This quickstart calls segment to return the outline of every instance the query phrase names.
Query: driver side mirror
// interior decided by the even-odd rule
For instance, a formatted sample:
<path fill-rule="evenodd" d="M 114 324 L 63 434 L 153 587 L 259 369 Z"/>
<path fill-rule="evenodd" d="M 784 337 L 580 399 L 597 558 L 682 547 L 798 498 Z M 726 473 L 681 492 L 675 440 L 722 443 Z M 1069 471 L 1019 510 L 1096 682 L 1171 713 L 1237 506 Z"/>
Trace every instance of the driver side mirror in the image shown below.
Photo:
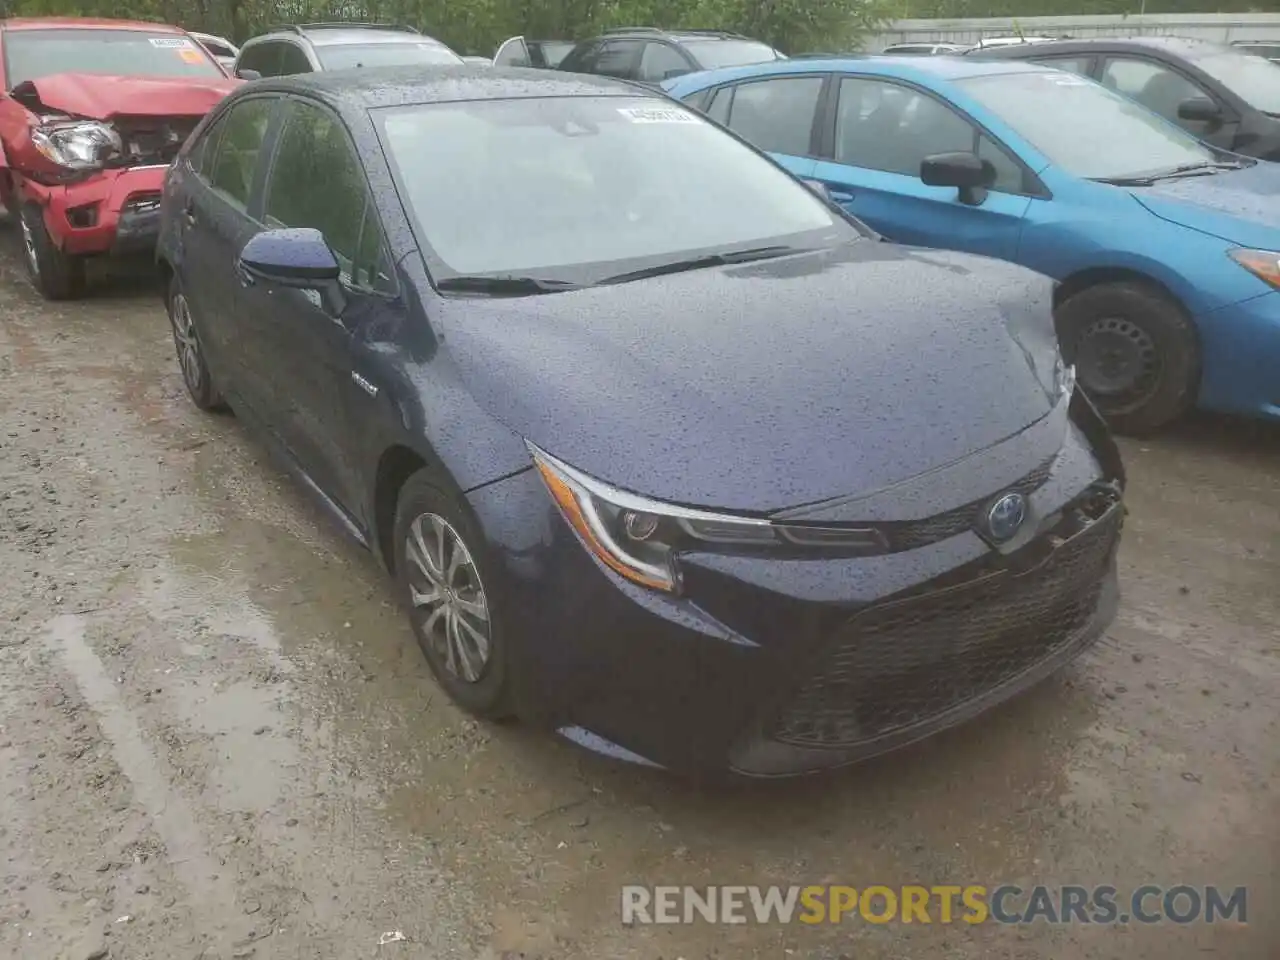
<path fill-rule="evenodd" d="M 819 180 L 809 179 L 802 179 L 802 183 L 812 192 L 820 198 L 828 202 L 833 202 L 830 192 L 825 183 Z"/>
<path fill-rule="evenodd" d="M 249 68 L 242 67 L 235 70 L 236 77 L 246 81 L 256 80 L 261 78 L 261 74 L 259 71 Z"/>
<path fill-rule="evenodd" d="M 958 188 L 960 201 L 968 205 L 980 205 L 986 198 L 988 189 L 995 183 L 996 173 L 994 165 L 971 152 L 953 152 L 933 155 L 925 158 L 921 163 L 920 178 L 925 185 Z"/>
<path fill-rule="evenodd" d="M 1178 107 L 1178 117 L 1183 120 L 1213 124 L 1222 122 L 1223 112 L 1221 106 L 1213 100 L 1207 97 L 1194 97 L 1181 102 Z"/>
<path fill-rule="evenodd" d="M 345 303 L 339 281 L 341 270 L 339 263 L 320 231 L 313 228 L 270 229 L 257 234 L 249 240 L 241 252 L 238 262 L 239 269 L 246 281 L 261 280 L 281 287 L 318 291 L 326 309 L 335 314 L 341 313 Z"/>
<path fill-rule="evenodd" d="M 687 67 L 679 67 L 665 71 L 662 78 L 664 81 L 688 74 L 692 71 Z"/>

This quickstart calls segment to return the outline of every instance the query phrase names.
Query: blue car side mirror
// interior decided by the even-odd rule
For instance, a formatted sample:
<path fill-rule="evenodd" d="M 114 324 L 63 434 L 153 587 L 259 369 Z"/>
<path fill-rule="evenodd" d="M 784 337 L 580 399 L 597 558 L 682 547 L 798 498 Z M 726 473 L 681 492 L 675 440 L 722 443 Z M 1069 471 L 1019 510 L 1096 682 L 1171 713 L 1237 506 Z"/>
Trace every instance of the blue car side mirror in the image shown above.
<path fill-rule="evenodd" d="M 302 288 L 317 288 L 339 280 L 340 266 L 321 232 L 313 228 L 291 228 L 264 231 L 254 236 L 244 247 L 239 258 L 243 272 L 253 277 L 283 286 Z"/>

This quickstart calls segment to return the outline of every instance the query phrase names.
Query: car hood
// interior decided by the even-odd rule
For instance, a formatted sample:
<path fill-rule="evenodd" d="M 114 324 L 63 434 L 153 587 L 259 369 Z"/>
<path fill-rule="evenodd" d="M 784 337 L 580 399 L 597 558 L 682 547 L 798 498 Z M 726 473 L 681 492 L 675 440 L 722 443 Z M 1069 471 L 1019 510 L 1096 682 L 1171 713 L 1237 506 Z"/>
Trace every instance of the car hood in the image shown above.
<path fill-rule="evenodd" d="M 516 432 L 562 460 L 615 486 L 672 503 L 762 513 L 857 492 L 870 492 L 950 463 L 1021 431 L 1051 411 L 1057 347 L 1051 323 L 1051 281 L 1016 266 L 963 254 L 913 249 L 867 240 L 832 250 L 725 268 L 703 269 L 650 280 L 526 298 L 448 300 L 440 322 L 443 344 L 478 403 Z"/>
<path fill-rule="evenodd" d="M 1132 195 L 1151 212 L 1162 219 L 1244 246 L 1274 249 L 1280 246 L 1280 164 L 1259 161 L 1251 167 L 1219 173 L 1211 176 L 1198 176 L 1159 182 L 1149 187 L 1131 188 Z"/>
<path fill-rule="evenodd" d="M 13 88 L 10 95 L 24 106 L 36 112 L 58 111 L 89 119 L 108 121 L 118 116 L 203 116 L 243 81 L 232 78 L 171 78 L 112 76 L 70 73 L 62 73 L 22 82 Z"/>

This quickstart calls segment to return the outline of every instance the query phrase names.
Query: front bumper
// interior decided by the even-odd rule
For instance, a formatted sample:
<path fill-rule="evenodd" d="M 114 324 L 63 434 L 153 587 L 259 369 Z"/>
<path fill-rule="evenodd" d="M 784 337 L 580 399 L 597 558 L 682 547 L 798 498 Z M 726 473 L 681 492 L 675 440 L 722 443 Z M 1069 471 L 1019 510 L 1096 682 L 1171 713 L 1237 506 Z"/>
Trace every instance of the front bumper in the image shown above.
<path fill-rule="evenodd" d="M 1122 473 L 1113 446 L 1085 439 L 1098 422 L 1074 426 L 1040 486 L 1029 497 L 1035 526 L 1005 549 L 992 549 L 971 529 L 916 549 L 877 557 L 773 560 L 757 556 L 689 555 L 682 564 L 686 594 L 678 599 L 639 587 L 603 568 L 582 548 L 532 470 L 468 495 L 499 561 L 497 592 L 515 614 L 507 618 L 519 711 L 602 753 L 693 773 L 730 770 L 754 776 L 790 775 L 835 767 L 904 745 L 980 712 L 1039 681 L 1095 641 L 1114 617 L 1118 594 L 1114 561 L 1122 523 Z"/>
<path fill-rule="evenodd" d="M 52 186 L 24 179 L 19 187 L 22 198 L 34 202 L 43 209 L 45 225 L 54 243 L 71 255 L 126 255 L 149 252 L 154 247 L 159 231 L 160 216 L 159 201 L 168 165 L 148 165 L 101 172 L 79 182 Z"/>
<path fill-rule="evenodd" d="M 1202 366 L 1203 370 L 1199 401 L 1203 408 L 1224 412 L 1280 420 L 1280 292 L 1271 292 L 1219 309 L 1198 319 L 1203 351 Z"/>

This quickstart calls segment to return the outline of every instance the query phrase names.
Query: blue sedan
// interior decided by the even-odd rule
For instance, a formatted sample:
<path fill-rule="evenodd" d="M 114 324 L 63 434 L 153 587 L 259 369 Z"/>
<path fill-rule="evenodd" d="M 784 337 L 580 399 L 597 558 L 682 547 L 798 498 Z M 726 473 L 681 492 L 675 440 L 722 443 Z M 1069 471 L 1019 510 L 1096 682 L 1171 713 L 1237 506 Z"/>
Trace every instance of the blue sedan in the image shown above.
<path fill-rule="evenodd" d="M 1089 79 L 1037 64 L 950 58 L 867 57 L 792 61 L 687 75 L 666 83 L 666 90 L 762 148 L 798 176 L 823 183 L 833 201 L 896 242 L 985 254 L 1023 264 L 1058 280 L 1057 323 L 1065 354 L 1076 362 L 1079 381 L 1117 429 L 1143 433 L 1173 420 L 1191 406 L 1280 420 L 1280 167 L 1211 148 L 1154 114 Z"/>

